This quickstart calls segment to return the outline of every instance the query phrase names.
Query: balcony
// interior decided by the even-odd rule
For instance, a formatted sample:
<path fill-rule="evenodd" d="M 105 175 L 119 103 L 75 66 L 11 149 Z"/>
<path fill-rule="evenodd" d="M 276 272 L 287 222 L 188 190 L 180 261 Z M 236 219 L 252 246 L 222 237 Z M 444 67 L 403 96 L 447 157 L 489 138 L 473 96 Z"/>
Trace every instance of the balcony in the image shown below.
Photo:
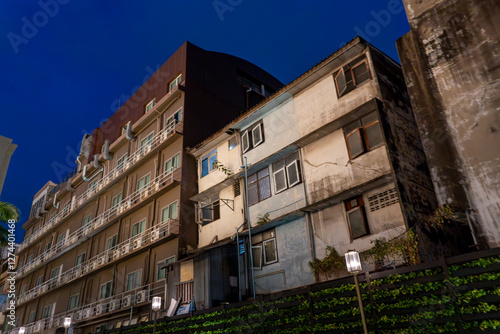
<path fill-rule="evenodd" d="M 64 209 L 55 216 L 51 218 L 37 231 L 25 238 L 25 240 L 18 246 L 18 252 L 30 245 L 32 243 L 66 217 L 72 212 L 86 204 L 93 196 L 107 188 L 112 182 L 116 180 L 150 152 L 165 142 L 176 133 L 176 125 L 180 123 L 174 123 L 165 128 L 154 136 L 152 142 L 146 146 L 138 149 L 126 159 L 122 165 L 117 166 L 100 179 L 94 187 L 89 189 L 76 198 L 73 198 L 70 205 L 63 208 Z"/>
<path fill-rule="evenodd" d="M 86 225 L 81 227 L 56 244 L 22 267 L 18 268 L 15 277 L 20 278 L 30 272 L 39 268 L 42 264 L 56 256 L 60 256 L 68 250 L 88 239 L 106 227 L 107 224 L 121 216 L 126 214 L 131 208 L 142 202 L 154 194 L 174 183 L 174 177 L 180 169 L 172 169 L 167 172 L 160 175 L 154 179 L 145 187 L 136 191 L 121 201 L 118 205 L 107 210 L 93 219 Z"/>
<path fill-rule="evenodd" d="M 119 244 L 70 269 L 34 288 L 28 291 L 24 295 L 18 297 L 16 303 L 18 306 L 60 286 L 64 285 L 99 269 L 117 260 L 122 259 L 135 252 L 159 241 L 173 234 L 179 234 L 179 220 L 168 220 L 150 228 L 142 233 Z"/>
<path fill-rule="evenodd" d="M 122 293 L 82 306 L 66 312 L 60 313 L 50 317 L 31 323 L 22 325 L 26 328 L 26 333 L 39 333 L 46 329 L 62 327 L 65 317 L 71 317 L 74 324 L 95 319 L 126 310 L 132 307 L 136 307 L 148 304 L 151 302 L 153 296 L 165 296 L 166 280 L 163 279 L 156 282 Z M 6 332 L 12 334 L 16 333 L 16 329 Z"/>

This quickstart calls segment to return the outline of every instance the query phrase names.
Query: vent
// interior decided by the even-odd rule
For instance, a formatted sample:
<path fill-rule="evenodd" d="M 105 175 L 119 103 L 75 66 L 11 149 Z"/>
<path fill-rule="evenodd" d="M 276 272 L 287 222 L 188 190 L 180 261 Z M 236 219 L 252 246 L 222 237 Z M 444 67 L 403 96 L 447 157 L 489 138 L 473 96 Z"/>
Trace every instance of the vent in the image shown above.
<path fill-rule="evenodd" d="M 369 206 L 370 208 L 370 212 L 373 212 L 378 210 L 389 206 L 395 204 L 399 202 L 399 200 L 397 192 L 395 188 L 392 188 L 377 194 L 368 197 Z"/>
<path fill-rule="evenodd" d="M 241 193 L 240 181 L 238 180 L 236 180 L 233 185 L 234 195 L 234 197 L 236 197 L 240 195 Z"/>

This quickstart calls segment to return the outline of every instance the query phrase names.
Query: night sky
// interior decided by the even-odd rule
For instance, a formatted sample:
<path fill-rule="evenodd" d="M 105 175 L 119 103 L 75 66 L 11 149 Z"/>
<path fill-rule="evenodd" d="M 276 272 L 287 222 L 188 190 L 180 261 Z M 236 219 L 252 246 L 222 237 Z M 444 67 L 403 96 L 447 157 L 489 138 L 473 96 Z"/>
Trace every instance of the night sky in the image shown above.
<path fill-rule="evenodd" d="M 367 0 L 347 1 L 319 0 L 299 1 L 229 0 L 181 1 L 153 0 L 132 1 L 74 0 L 46 0 L 36 1 L 0 0 L 0 57 L 1 75 L 0 134 L 12 139 L 18 146 L 12 157 L 0 200 L 13 203 L 21 209 L 20 224 L 17 232 L 18 242 L 22 241 L 23 232 L 20 225 L 27 220 L 33 196 L 49 179 L 57 183 L 73 168 L 83 134 L 96 128 L 133 94 L 137 88 L 187 40 L 206 50 L 222 52 L 246 59 L 267 71 L 286 84 L 293 80 L 359 34 L 382 51 L 399 62 L 394 41 L 410 30 L 401 0 Z"/>

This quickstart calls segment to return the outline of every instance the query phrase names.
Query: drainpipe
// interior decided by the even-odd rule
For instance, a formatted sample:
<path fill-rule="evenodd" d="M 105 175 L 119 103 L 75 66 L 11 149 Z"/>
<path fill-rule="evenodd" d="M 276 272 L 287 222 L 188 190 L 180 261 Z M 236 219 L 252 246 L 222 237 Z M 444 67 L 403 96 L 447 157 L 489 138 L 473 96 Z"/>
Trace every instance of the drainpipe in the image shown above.
<path fill-rule="evenodd" d="M 244 164 L 245 172 L 245 205 L 247 210 L 246 211 L 246 219 L 248 224 L 249 240 L 249 251 L 250 259 L 251 279 L 253 296 L 254 300 L 256 299 L 255 282 L 253 262 L 252 236 L 251 229 L 251 224 L 249 215 L 248 202 L 248 165 L 246 156 L 244 157 L 245 165 Z"/>
<path fill-rule="evenodd" d="M 59 191 L 58 191 L 54 194 L 53 203 L 53 207 L 57 209 L 59 209 L 60 202 L 56 204 L 57 194 L 58 196 Z M 68 183 L 69 185 L 69 180 Z M 73 190 L 74 192 L 74 189 Z"/>
<path fill-rule="evenodd" d="M 82 179 L 88 182 L 95 178 L 99 173 L 103 171 L 104 168 L 102 167 L 103 166 L 97 165 L 101 167 L 100 168 L 99 172 L 96 173 L 91 177 L 90 178 L 86 177 L 86 170 L 88 166 L 89 165 L 85 165 L 83 169 Z M 95 167 L 95 162 L 94 165 Z"/>
<path fill-rule="evenodd" d="M 134 142 L 136 141 L 136 137 L 132 134 L 132 125 L 130 122 L 127 126 L 126 135 L 126 139 L 132 142 Z"/>
<path fill-rule="evenodd" d="M 68 180 L 68 182 L 66 188 L 68 192 L 73 192 L 75 191 L 75 187 L 74 189 L 71 184 L 71 180 Z"/>
<path fill-rule="evenodd" d="M 314 233 L 313 231 L 311 214 L 310 212 L 306 212 L 305 218 L 306 222 L 306 226 L 308 233 L 309 244 L 311 257 L 311 261 L 312 261 L 316 258 L 315 247 Z M 302 176 L 302 180 L 304 189 L 304 194 L 305 206 L 307 207 L 309 204 L 307 193 L 306 183 L 304 179 L 305 174 L 303 169 L 303 165 L 304 164 L 300 163 L 300 171 Z M 302 149 L 299 149 L 299 159 L 300 161 L 304 161 L 303 157 L 302 156 Z"/>
<path fill-rule="evenodd" d="M 79 155 L 76 160 L 76 161 L 78 164 L 78 172 L 82 171 L 81 170 L 81 164 L 82 164 L 80 160 L 80 155 Z"/>
<path fill-rule="evenodd" d="M 106 139 L 104 144 L 103 151 L 103 158 L 108 161 L 113 159 L 113 155 L 109 152 L 110 143 L 109 139 Z"/>
<path fill-rule="evenodd" d="M 237 250 L 238 268 L 238 287 L 239 299 L 240 303 L 242 301 L 241 284 L 240 273 L 241 267 L 240 260 L 240 256 L 239 251 L 240 253 L 239 244 L 239 230 L 246 224 L 244 223 L 237 228 L 236 229 Z"/>

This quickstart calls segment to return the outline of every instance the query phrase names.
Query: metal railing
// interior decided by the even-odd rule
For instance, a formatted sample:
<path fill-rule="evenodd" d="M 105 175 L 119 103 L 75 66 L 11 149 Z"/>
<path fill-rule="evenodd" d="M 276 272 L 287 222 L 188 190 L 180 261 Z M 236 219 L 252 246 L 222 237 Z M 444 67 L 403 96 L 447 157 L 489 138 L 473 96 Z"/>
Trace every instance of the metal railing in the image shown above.
<path fill-rule="evenodd" d="M 19 251 L 25 248 L 68 215 L 72 211 L 84 204 L 95 194 L 100 191 L 140 160 L 145 155 L 165 141 L 175 133 L 175 127 L 178 123 L 174 122 L 155 135 L 149 144 L 139 148 L 121 164 L 111 170 L 96 183 L 94 187 L 87 189 L 86 191 L 76 198 L 72 198 L 71 205 L 66 207 L 56 215 L 48 220 L 38 231 L 25 238 L 23 242 L 19 245 L 18 250 Z"/>
<path fill-rule="evenodd" d="M 158 176 L 141 189 L 139 189 L 124 199 L 117 205 L 105 211 L 101 214 L 93 219 L 87 224 L 81 227 L 69 235 L 64 239 L 60 241 L 28 263 L 17 269 L 16 276 L 18 278 L 30 271 L 38 267 L 56 254 L 60 254 L 71 245 L 75 244 L 79 241 L 83 241 L 86 237 L 90 237 L 92 232 L 101 227 L 115 217 L 130 209 L 134 205 L 140 202 L 156 192 L 168 184 L 174 183 L 174 171 L 178 168 L 172 167 L 169 171 Z"/>
<path fill-rule="evenodd" d="M 164 297 L 166 284 L 166 279 L 161 279 L 156 282 L 127 291 L 110 297 L 104 298 L 98 301 L 82 306 L 76 308 L 41 320 L 23 325 L 25 328 L 25 333 L 37 333 L 50 328 L 62 327 L 64 322 L 64 317 L 72 317 L 72 323 L 76 323 L 87 320 L 104 316 L 107 314 L 134 306 L 144 304 L 150 302 L 153 296 L 160 296 Z M 17 329 L 5 332 L 11 334 L 15 334 Z"/>
<path fill-rule="evenodd" d="M 139 234 L 107 250 L 72 268 L 28 291 L 17 298 L 17 306 L 37 297 L 42 294 L 62 285 L 66 284 L 98 269 L 110 262 L 119 259 L 144 247 L 154 243 L 161 239 L 170 235 L 179 233 L 179 222 L 177 219 L 166 221 L 154 226 Z"/>

